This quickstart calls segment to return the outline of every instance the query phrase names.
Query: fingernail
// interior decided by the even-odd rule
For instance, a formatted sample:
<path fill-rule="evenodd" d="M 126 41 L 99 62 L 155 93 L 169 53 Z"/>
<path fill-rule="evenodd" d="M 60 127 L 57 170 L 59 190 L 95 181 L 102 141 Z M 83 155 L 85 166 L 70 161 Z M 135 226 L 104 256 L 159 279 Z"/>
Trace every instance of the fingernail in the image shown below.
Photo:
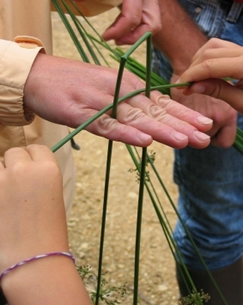
<path fill-rule="evenodd" d="M 139 133 L 138 137 L 139 139 L 142 143 L 150 141 L 152 138 L 151 136 L 143 133 Z"/>
<path fill-rule="evenodd" d="M 208 125 L 213 123 L 213 120 L 204 116 L 199 116 L 197 119 L 198 122 L 205 125 Z"/>
<path fill-rule="evenodd" d="M 211 137 L 206 134 L 199 131 L 195 131 L 194 133 L 197 138 L 201 141 L 204 141 L 210 139 L 210 138 Z"/>
<path fill-rule="evenodd" d="M 174 136 L 176 140 L 183 141 L 187 140 L 189 138 L 187 136 L 181 133 L 174 131 Z"/>

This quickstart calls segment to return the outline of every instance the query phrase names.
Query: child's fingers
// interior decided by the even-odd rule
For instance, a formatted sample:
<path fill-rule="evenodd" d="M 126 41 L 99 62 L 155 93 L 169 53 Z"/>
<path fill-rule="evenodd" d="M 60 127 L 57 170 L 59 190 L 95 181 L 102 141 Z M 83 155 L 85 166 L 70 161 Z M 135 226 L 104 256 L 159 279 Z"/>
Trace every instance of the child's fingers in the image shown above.
<path fill-rule="evenodd" d="M 227 50 L 228 53 L 231 48 L 231 50 L 240 48 L 238 45 L 230 42 L 215 38 L 212 38 L 197 51 L 192 60 L 192 62 L 196 61 L 200 58 L 204 56 L 206 55 L 204 54 L 209 54 L 207 55 L 208 57 L 213 50 L 214 50 L 215 53 L 221 52 L 223 50 Z M 220 57 L 219 55 L 218 57 Z"/>
<path fill-rule="evenodd" d="M 239 57 L 234 57 L 232 58 L 222 58 L 208 59 L 201 63 L 192 66 L 187 69 L 180 77 L 181 78 L 177 81 L 182 83 L 186 82 L 190 82 L 201 81 L 206 79 L 217 78 L 224 78 L 229 77 L 235 79 L 243 79 L 243 71 L 239 67 Z"/>
<path fill-rule="evenodd" d="M 46 161 L 48 160 L 54 162 L 56 165 L 57 163 L 56 159 L 52 151 L 46 146 L 42 145 L 33 144 L 26 147 L 26 151 L 27 151 L 30 157 L 33 161 Z"/>
<path fill-rule="evenodd" d="M 210 60 L 210 62 L 213 62 L 215 60 L 224 60 L 223 65 L 223 67 L 226 60 L 226 63 L 233 59 L 235 59 L 239 61 L 241 56 L 242 56 L 242 49 L 240 46 L 239 48 L 235 47 L 236 48 L 228 48 L 208 49 L 201 53 L 199 57 L 199 55 L 194 57 L 192 62 L 191 66 L 194 66 L 205 62 L 205 66 L 207 62 L 206 61 Z"/>
<path fill-rule="evenodd" d="M 4 153 L 4 159 L 3 163 L 6 168 L 14 166 L 16 163 L 23 164 L 27 162 L 31 162 L 32 161 L 30 156 L 28 152 L 23 148 L 19 147 L 15 147 L 8 150 Z"/>

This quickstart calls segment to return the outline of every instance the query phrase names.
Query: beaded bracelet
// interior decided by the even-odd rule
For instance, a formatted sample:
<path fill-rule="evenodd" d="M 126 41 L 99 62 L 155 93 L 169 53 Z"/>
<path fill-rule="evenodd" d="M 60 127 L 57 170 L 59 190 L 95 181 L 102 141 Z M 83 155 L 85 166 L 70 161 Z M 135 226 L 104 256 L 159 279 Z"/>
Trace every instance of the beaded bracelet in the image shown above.
<path fill-rule="evenodd" d="M 18 263 L 13 265 L 7 269 L 3 272 L 1 273 L 0 277 L 0 281 L 2 280 L 3 276 L 10 272 L 11 271 L 23 265 L 33 261 L 47 257 L 53 256 L 57 256 L 59 255 L 68 257 L 72 259 L 75 264 L 75 259 L 73 255 L 71 253 L 67 252 L 52 252 L 48 253 L 39 255 L 33 257 L 22 261 Z"/>

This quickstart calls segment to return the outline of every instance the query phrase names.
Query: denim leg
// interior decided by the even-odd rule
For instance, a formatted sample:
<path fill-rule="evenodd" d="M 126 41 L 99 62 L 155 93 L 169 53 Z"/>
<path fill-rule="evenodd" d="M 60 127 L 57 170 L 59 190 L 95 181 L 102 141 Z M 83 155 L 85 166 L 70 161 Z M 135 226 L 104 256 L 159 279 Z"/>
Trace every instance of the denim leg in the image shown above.
<path fill-rule="evenodd" d="M 211 146 L 202 150 L 193 149 L 189 147 L 181 150 L 175 150 L 174 175 L 174 179 L 178 186 L 179 191 L 178 210 L 200 252 L 210 269 L 217 269 L 228 265 L 234 262 L 242 255 L 243 249 L 243 156 L 233 148 L 226 149 Z M 217 37 L 243 45 L 243 12 L 236 23 L 231 23 L 226 20 L 232 1 L 220 0 L 179 0 L 190 16 L 196 21 L 204 33 L 211 37 Z M 174 237 L 186 264 L 194 269 L 202 269 L 201 264 L 179 220 L 174 231 Z M 168 60 L 162 59 L 163 55 L 158 50 L 154 50 L 153 68 L 163 77 L 169 78 L 170 73 Z M 243 129 L 243 116 L 239 114 L 238 126 Z"/>
<path fill-rule="evenodd" d="M 236 24 L 235 23 L 227 22 L 226 22 L 224 27 L 220 38 L 226 40 L 236 43 L 242 46 L 243 46 L 243 8 L 240 16 Z"/>
<path fill-rule="evenodd" d="M 243 161 L 243 156 L 233 148 L 225 149 L 209 146 L 208 148 L 196 151 L 189 147 L 182 150 L 176 150 L 175 155 L 174 178 L 179 187 L 179 193 L 178 208 L 180 216 L 185 223 L 200 252 L 210 269 L 216 269 L 230 264 L 237 260 L 242 254 L 243 250 Z M 194 269 L 201 269 L 203 268 L 187 235 L 185 233 L 180 221 L 178 221 L 174 232 L 174 237 L 183 257 L 185 263 Z M 241 116 L 239 120 L 243 121 Z"/>

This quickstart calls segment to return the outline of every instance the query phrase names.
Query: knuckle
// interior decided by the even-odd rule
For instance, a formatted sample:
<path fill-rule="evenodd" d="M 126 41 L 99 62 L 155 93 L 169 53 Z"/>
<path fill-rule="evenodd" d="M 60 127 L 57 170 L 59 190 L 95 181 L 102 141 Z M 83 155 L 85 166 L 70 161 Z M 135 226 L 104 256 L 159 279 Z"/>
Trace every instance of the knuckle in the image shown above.
<path fill-rule="evenodd" d="M 130 124 L 132 122 L 137 122 L 143 119 L 144 117 L 144 113 L 139 109 L 132 108 L 130 109 L 126 112 L 126 115 L 123 115 L 121 118 L 122 123 L 126 124 Z"/>
<path fill-rule="evenodd" d="M 131 28 L 134 28 L 140 24 L 141 20 L 141 14 L 137 12 L 138 13 L 134 13 L 132 16 L 132 20 L 131 18 L 130 23 Z"/>
<path fill-rule="evenodd" d="M 97 121 L 98 125 L 97 123 L 98 132 L 104 135 L 106 135 L 110 133 L 110 131 L 114 129 L 116 124 L 117 124 L 116 120 L 113 119 L 108 115 L 105 114 L 101 116 Z"/>
<path fill-rule="evenodd" d="M 215 37 L 211 38 L 208 42 L 208 46 L 211 48 L 215 48 L 219 46 L 220 45 L 219 40 L 218 38 L 213 38 Z"/>
<path fill-rule="evenodd" d="M 205 50 L 204 50 L 202 54 L 201 53 L 201 58 L 202 62 L 208 60 L 212 59 L 213 55 L 213 53 L 212 55 L 214 49 L 213 48 L 209 48 Z"/>
<path fill-rule="evenodd" d="M 207 58 L 209 57 L 205 54 L 206 55 L 206 59 L 202 62 L 202 68 L 206 70 L 206 72 L 207 70 L 209 74 L 209 78 L 212 78 L 212 72 L 211 72 L 213 65 L 214 67 L 214 61 L 216 61 L 212 58 Z"/>
<path fill-rule="evenodd" d="M 43 160 L 43 165 L 45 168 L 47 172 L 52 172 L 54 174 L 59 174 L 59 168 L 53 161 L 49 160 L 45 160 L 44 162 Z"/>
<path fill-rule="evenodd" d="M 152 105 L 148 107 L 148 113 L 147 113 L 149 117 L 159 120 L 160 120 L 164 119 L 167 113 L 165 109 L 162 108 L 157 105 Z"/>
<path fill-rule="evenodd" d="M 21 176 L 25 170 L 26 168 L 25 164 L 23 163 L 25 162 L 20 161 L 16 162 L 16 163 L 12 165 L 11 170 L 13 174 L 17 176 Z"/>
<path fill-rule="evenodd" d="M 217 99 L 220 97 L 222 89 L 222 84 L 220 82 L 216 82 L 214 86 L 211 88 L 210 93 L 209 91 L 210 96 L 212 96 Z"/>
<path fill-rule="evenodd" d="M 162 95 L 158 97 L 157 100 L 156 104 L 161 107 L 164 108 L 165 108 L 172 104 L 173 102 L 169 96 L 167 95 Z"/>

